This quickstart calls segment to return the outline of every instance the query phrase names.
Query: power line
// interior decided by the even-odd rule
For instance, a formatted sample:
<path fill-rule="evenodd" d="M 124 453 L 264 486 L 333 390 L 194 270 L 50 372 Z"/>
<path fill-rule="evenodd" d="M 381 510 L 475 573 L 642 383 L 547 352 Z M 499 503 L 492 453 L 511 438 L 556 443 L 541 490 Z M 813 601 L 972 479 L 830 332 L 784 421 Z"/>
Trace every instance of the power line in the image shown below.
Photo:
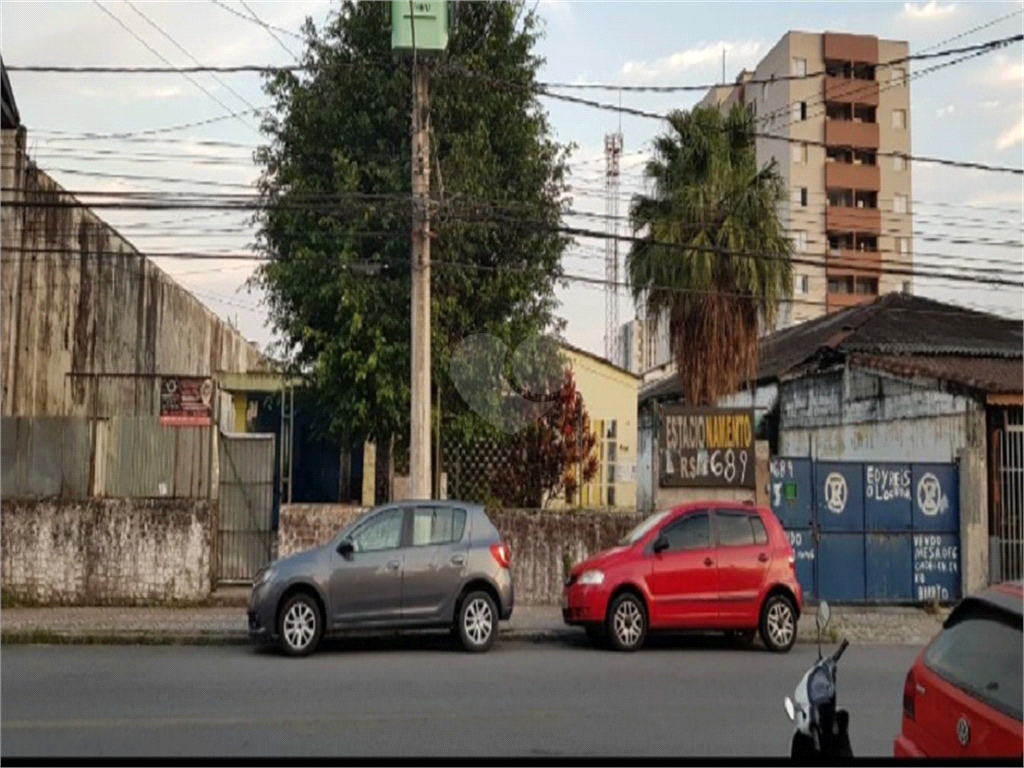
<path fill-rule="evenodd" d="M 168 33 L 148 16 L 140 10 L 129 0 L 125 0 L 125 3 L 137 14 L 144 19 L 147 23 L 198 66 L 203 66 L 201 62 L 179 43 Z M 211 73 L 212 78 L 247 106 L 250 109 L 259 114 L 261 110 L 251 103 L 215 73 Z"/>
<path fill-rule="evenodd" d="M 267 24 L 254 18 L 250 18 L 230 7 L 219 0 L 210 0 L 216 5 L 222 8 L 228 12 L 244 20 L 251 22 L 255 21 L 270 30 L 276 31 L 290 36 L 301 41 L 305 40 L 302 36 L 290 30 L 278 26 Z"/>
<path fill-rule="evenodd" d="M 679 92 L 705 92 L 720 88 L 729 88 L 739 85 L 771 84 L 820 78 L 828 75 L 827 68 L 819 71 L 802 74 L 779 75 L 768 78 L 729 82 L 719 82 L 700 85 L 628 85 L 589 83 L 538 82 L 537 85 L 547 88 L 567 90 L 599 90 L 610 91 L 672 93 Z M 919 52 L 880 63 L 875 66 L 888 67 L 913 61 L 940 58 L 978 50 L 994 45 L 1006 45 L 1024 39 L 1024 35 L 1016 35 L 998 41 L 932 53 Z M 1003 18 L 1021 14 L 1022 10 Z"/>
<path fill-rule="evenodd" d="M 253 20 L 267 31 L 279 45 L 283 49 L 298 63 L 299 59 L 281 40 L 271 26 L 262 20 L 249 6 L 244 0 L 240 0 L 241 4 L 251 16 Z"/>
<path fill-rule="evenodd" d="M 111 18 L 122 28 L 166 64 L 183 75 L 190 82 L 202 91 L 225 110 L 228 114 L 233 114 L 233 110 L 225 104 L 211 92 L 195 79 L 178 69 L 173 67 L 173 64 L 148 43 L 138 34 L 124 23 L 120 18 L 101 4 L 99 0 L 93 0 L 93 3 L 102 11 Z M 247 127 L 255 129 L 239 117 L 238 121 Z"/>

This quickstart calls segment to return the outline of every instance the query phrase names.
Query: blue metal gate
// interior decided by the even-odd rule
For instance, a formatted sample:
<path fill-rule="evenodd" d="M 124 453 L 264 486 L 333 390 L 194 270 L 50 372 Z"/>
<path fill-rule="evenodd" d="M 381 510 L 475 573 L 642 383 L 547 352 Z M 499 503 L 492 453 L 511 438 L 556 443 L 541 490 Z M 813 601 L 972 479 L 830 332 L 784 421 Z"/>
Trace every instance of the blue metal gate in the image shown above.
<path fill-rule="evenodd" d="M 773 458 L 771 463 L 771 508 L 788 533 L 796 556 L 796 571 L 805 596 L 837 602 L 902 603 L 958 600 L 961 592 L 958 469 L 956 464 L 916 464 L 812 461 L 806 458 Z"/>

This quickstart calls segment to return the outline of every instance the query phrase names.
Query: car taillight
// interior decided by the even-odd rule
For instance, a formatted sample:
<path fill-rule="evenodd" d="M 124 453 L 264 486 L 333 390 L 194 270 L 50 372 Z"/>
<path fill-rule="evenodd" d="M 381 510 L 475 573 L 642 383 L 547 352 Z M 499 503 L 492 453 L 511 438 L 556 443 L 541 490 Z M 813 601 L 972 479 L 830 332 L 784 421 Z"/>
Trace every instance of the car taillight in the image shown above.
<path fill-rule="evenodd" d="M 912 668 L 906 676 L 903 694 L 903 710 L 904 716 L 913 721 L 915 717 L 916 687 L 916 682 Z"/>
<path fill-rule="evenodd" d="M 510 567 L 511 553 L 507 544 L 502 543 L 500 544 L 491 545 L 490 552 L 500 567 L 506 569 Z"/>

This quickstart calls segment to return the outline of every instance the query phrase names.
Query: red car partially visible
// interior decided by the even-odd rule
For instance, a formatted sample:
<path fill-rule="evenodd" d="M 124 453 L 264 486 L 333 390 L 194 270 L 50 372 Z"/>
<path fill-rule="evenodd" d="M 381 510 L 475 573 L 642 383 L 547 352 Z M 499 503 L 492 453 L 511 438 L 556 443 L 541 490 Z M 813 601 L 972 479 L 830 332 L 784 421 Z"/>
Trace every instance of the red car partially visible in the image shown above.
<path fill-rule="evenodd" d="M 1024 738 L 1022 734 L 1022 607 L 1024 600 L 1021 581 L 991 586 L 965 599 L 951 612 L 942 629 L 918 657 L 904 681 L 902 732 L 894 741 L 894 757 L 899 758 L 1009 758 L 1024 759 Z"/>
<path fill-rule="evenodd" d="M 642 646 L 648 630 L 725 631 L 749 643 L 759 630 L 767 648 L 777 652 L 788 652 L 796 641 L 797 624 L 802 607 L 802 592 L 795 573 L 795 557 L 784 529 L 770 510 L 730 502 L 714 501 L 690 504 L 655 513 L 634 528 L 616 547 L 574 566 L 566 582 L 562 598 L 563 618 L 568 625 L 583 626 L 594 641 L 609 640 L 618 650 L 631 651 Z"/>

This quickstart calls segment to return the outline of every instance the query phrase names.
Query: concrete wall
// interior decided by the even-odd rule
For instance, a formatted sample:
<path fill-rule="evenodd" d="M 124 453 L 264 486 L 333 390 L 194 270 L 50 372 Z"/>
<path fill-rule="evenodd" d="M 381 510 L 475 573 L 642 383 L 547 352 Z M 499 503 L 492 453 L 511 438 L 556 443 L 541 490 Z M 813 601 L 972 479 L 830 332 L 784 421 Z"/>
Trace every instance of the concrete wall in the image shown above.
<path fill-rule="evenodd" d="M 780 388 L 780 456 L 850 461 L 953 462 L 964 448 L 985 445 L 985 407 L 971 399 L 946 392 L 924 381 L 912 382 L 868 371 L 843 368 L 784 383 Z"/>
<path fill-rule="evenodd" d="M 555 605 L 559 602 L 564 575 L 564 561 L 566 554 L 574 564 L 590 555 L 611 547 L 645 516 L 641 514 L 591 510 L 564 512 L 525 510 L 502 510 L 489 515 L 512 552 L 512 567 L 517 605 Z M 279 552 L 281 557 L 322 544 L 365 510 L 361 508 L 332 505 L 282 505 L 279 532 Z"/>
<path fill-rule="evenodd" d="M 962 582 L 961 595 L 969 595 L 987 586 L 989 579 L 989 538 L 987 465 L 984 447 L 977 446 L 963 449 L 959 457 L 960 529 L 960 547 Z"/>
<path fill-rule="evenodd" d="M 14 501 L 0 500 L 0 581 L 5 597 L 43 604 L 148 604 L 198 601 L 210 596 L 211 509 L 208 501 L 170 500 L 60 500 Z"/>
<path fill-rule="evenodd" d="M 906 161 L 898 171 L 894 158 L 878 156 L 877 161 L 880 171 L 880 186 L 878 206 L 881 210 L 882 233 L 879 239 L 879 248 L 887 268 L 879 277 L 879 294 L 903 290 L 905 282 L 913 291 L 913 276 L 906 274 L 888 274 L 900 267 L 909 270 L 912 265 L 912 219 L 913 213 L 912 196 L 912 162 Z M 879 85 L 879 102 L 877 120 L 879 124 L 880 152 L 898 152 L 908 156 L 912 153 L 911 126 L 910 81 L 899 75 L 909 73 L 910 65 L 905 61 L 891 67 L 881 66 L 875 71 Z M 907 57 L 909 53 L 908 43 L 900 41 L 879 40 L 879 61 L 883 63 Z M 908 197 L 908 212 L 904 214 L 894 212 L 894 198 L 897 193 Z M 904 128 L 896 128 L 893 124 L 893 111 L 899 109 L 906 113 L 906 124 Z M 897 253 L 896 238 L 902 238 L 908 246 L 903 254 Z"/>
<path fill-rule="evenodd" d="M 145 415 L 158 412 L 158 382 L 152 374 L 209 376 L 220 370 L 244 371 L 256 368 L 262 361 L 259 351 L 26 158 L 24 130 L 2 132 L 2 204 L 0 208 L 0 232 L 3 267 L 0 274 L 0 378 L 3 415 Z M 88 377 L 100 373 L 119 376 Z M 141 378 L 130 374 L 151 374 Z"/>
<path fill-rule="evenodd" d="M 278 535 L 278 557 L 282 558 L 323 544 L 343 528 L 367 511 L 366 507 L 350 505 L 307 504 L 282 504 L 280 508 Z"/>

